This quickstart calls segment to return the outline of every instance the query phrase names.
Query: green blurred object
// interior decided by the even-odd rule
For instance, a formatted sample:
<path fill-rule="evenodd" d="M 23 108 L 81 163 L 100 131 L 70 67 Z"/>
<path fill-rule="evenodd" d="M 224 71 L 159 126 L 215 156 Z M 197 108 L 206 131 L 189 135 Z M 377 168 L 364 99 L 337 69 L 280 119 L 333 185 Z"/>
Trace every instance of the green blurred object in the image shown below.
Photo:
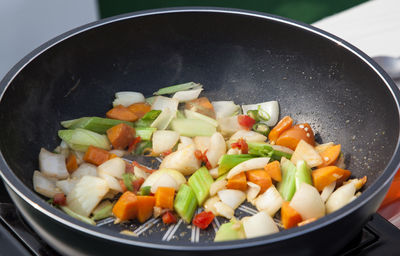
<path fill-rule="evenodd" d="M 105 0 L 99 0 L 100 17 L 103 18 L 113 16 L 120 14 L 136 11 L 159 8 L 172 7 L 197 6 L 206 6 L 219 7 L 236 8 L 263 12 L 277 15 L 293 19 L 307 23 L 312 23 L 316 21 L 367 1 L 368 0 L 280 0 L 147 0 L 117 0 L 113 1 Z"/>

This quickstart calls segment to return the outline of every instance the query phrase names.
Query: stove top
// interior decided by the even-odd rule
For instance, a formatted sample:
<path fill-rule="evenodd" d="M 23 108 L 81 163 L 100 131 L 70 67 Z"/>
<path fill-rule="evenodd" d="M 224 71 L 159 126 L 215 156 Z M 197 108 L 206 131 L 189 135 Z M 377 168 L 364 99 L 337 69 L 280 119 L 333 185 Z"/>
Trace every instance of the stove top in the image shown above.
<path fill-rule="evenodd" d="M 61 255 L 52 248 L 35 233 L 22 218 L 16 208 L 12 203 L 5 190 L 3 184 L 0 183 L 0 255 L 21 255 L 56 256 Z M 354 240 L 349 242 L 348 246 L 341 251 L 338 255 L 346 256 L 355 255 L 369 256 L 394 255 L 400 255 L 400 230 L 378 214 L 374 214 L 369 222 L 365 226 L 358 236 Z"/>

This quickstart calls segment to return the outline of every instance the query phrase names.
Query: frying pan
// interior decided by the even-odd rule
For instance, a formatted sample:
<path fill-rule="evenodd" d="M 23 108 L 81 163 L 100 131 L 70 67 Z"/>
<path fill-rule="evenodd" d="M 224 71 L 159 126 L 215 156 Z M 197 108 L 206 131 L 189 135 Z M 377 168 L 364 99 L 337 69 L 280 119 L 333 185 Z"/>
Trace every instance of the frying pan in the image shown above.
<path fill-rule="evenodd" d="M 368 56 L 341 39 L 305 24 L 268 14 L 229 9 L 201 8 L 177 8 L 132 13 L 95 22 L 68 32 L 44 44 L 20 61 L 1 82 L 0 123 L 1 175 L 11 196 L 22 215 L 35 231 L 60 253 L 68 255 L 100 255 L 130 253 L 169 255 L 210 255 L 256 253 L 309 255 L 314 254 L 335 254 L 360 232 L 362 227 L 377 209 L 399 165 L 399 91 L 393 82 Z M 309 122 L 316 133 L 319 142 L 333 141 L 342 145 L 347 165 L 355 177 L 368 176 L 368 181 L 361 196 L 341 209 L 308 225 L 253 239 L 216 243 L 211 242 L 214 236 L 213 226 L 204 232 L 181 223 L 174 231 L 160 223 L 139 227 L 135 221 L 122 226 L 104 222 L 102 226 L 91 226 L 74 219 L 50 205 L 32 190 L 32 173 L 38 166 L 38 154 L 41 146 L 53 150 L 60 142 L 56 135 L 60 121 L 85 116 L 102 116 L 109 109 L 115 91 L 141 91 L 148 97 L 158 88 L 187 81 L 201 82 L 205 88 L 203 95 L 213 100 L 232 100 L 239 105 L 278 99 L 282 116 L 290 115 L 298 122 Z M 120 234 L 121 229 L 143 231 L 137 237 Z M 241 217 L 253 213 L 249 210 L 236 210 L 235 215 Z"/>

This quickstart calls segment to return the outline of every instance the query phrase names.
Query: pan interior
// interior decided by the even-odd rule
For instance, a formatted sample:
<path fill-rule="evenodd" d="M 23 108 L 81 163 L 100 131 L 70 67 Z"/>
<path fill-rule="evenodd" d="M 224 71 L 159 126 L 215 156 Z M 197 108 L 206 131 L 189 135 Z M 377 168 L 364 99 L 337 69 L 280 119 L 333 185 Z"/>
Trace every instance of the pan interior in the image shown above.
<path fill-rule="evenodd" d="M 71 37 L 52 47 L 31 61 L 11 82 L 0 103 L 0 121 L 2 128 L 0 135 L 0 149 L 7 163 L 20 180 L 32 190 L 32 172 L 38 168 L 38 156 L 40 148 L 54 149 L 60 142 L 57 136 L 61 121 L 86 116 L 103 116 L 110 107 L 116 91 L 139 91 L 148 96 L 161 87 L 191 81 L 202 83 L 205 88 L 203 95 L 213 100 L 233 100 L 237 104 L 247 104 L 273 100 L 279 101 L 282 116 L 289 115 L 298 122 L 309 122 L 319 138 L 319 142 L 333 142 L 341 144 L 348 168 L 357 177 L 368 175 L 367 188 L 381 175 L 394 152 L 399 132 L 399 119 L 395 102 L 383 80 L 363 61 L 340 45 L 316 34 L 275 20 L 229 13 L 183 12 L 139 17 L 121 20 L 97 27 Z M 188 236 L 193 232 L 185 226 L 170 242 L 183 243 L 179 236 L 186 231 Z M 146 241 L 149 235 L 137 238 Z M 111 224 L 103 224 L 105 228 L 110 228 Z"/>

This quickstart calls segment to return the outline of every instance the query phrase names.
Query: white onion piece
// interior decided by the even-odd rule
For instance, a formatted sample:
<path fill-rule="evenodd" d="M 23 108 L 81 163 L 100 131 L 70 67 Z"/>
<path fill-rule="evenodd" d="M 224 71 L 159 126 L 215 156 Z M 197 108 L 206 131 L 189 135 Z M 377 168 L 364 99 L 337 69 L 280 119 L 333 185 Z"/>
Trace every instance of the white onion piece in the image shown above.
<path fill-rule="evenodd" d="M 256 198 L 259 193 L 261 189 L 262 188 L 258 185 L 252 182 L 247 181 L 248 188 L 246 192 L 247 197 L 247 201 L 251 202 Z"/>
<path fill-rule="evenodd" d="M 97 168 L 95 165 L 87 163 L 83 163 L 71 174 L 71 178 L 78 179 L 82 178 L 84 176 L 97 176 Z"/>
<path fill-rule="evenodd" d="M 60 144 L 54 151 L 57 153 L 61 154 L 66 158 L 67 158 L 70 152 L 70 150 L 67 143 L 63 140 L 62 140 Z"/>
<path fill-rule="evenodd" d="M 104 172 L 104 173 L 117 178 L 120 179 L 122 179 L 122 174 L 124 174 L 126 169 L 126 165 L 125 161 L 118 157 L 116 157 L 109 160 L 108 160 L 97 167 L 98 171 Z"/>
<path fill-rule="evenodd" d="M 114 177 L 100 170 L 98 170 L 98 176 L 106 182 L 109 188 L 115 191 L 119 192 L 123 192 L 122 189 L 122 188 L 118 180 Z M 90 176 L 83 176 L 86 177 L 92 177 Z"/>
<path fill-rule="evenodd" d="M 272 216 L 281 208 L 283 201 L 283 200 L 280 194 L 273 184 L 265 191 L 265 192 L 256 198 L 255 202 L 256 208 L 260 211 L 264 211 L 270 215 L 271 216 Z"/>
<path fill-rule="evenodd" d="M 210 169 L 209 172 L 211 176 L 215 179 L 217 179 L 219 177 L 219 173 L 218 169 L 219 169 L 217 166 L 216 168 Z"/>
<path fill-rule="evenodd" d="M 323 201 L 324 202 L 328 201 L 327 200 L 334 190 L 336 185 L 336 181 L 335 181 L 330 184 L 324 187 L 321 193 L 321 197 Z"/>
<path fill-rule="evenodd" d="M 223 137 L 220 133 L 216 132 L 211 136 L 209 149 L 208 150 L 206 154 L 208 160 L 212 167 L 212 169 L 216 167 L 221 156 L 223 156 L 226 152 L 226 145 L 225 141 Z"/>
<path fill-rule="evenodd" d="M 153 110 L 159 110 L 163 111 L 168 108 L 169 109 L 172 111 L 176 111 L 178 108 L 179 101 L 176 99 L 171 98 L 163 96 L 156 96 L 151 108 Z"/>
<path fill-rule="evenodd" d="M 214 207 L 217 214 L 216 215 L 222 216 L 228 219 L 232 219 L 234 215 L 234 210 L 229 206 L 222 202 L 219 201 L 214 203 Z"/>
<path fill-rule="evenodd" d="M 176 99 L 180 102 L 184 102 L 192 100 L 197 99 L 203 89 L 204 88 L 201 88 L 197 89 L 183 91 L 180 91 L 175 93 L 172 98 L 175 99 Z"/>
<path fill-rule="evenodd" d="M 217 119 L 219 125 L 219 129 L 222 135 L 227 137 L 232 135 L 236 132 L 240 130 L 244 130 L 244 128 L 239 124 L 238 120 L 238 116 L 232 116 L 230 117 L 225 117 Z"/>
<path fill-rule="evenodd" d="M 252 131 L 242 130 L 240 130 L 233 134 L 229 140 L 231 143 L 236 141 L 242 138 L 248 142 L 263 142 L 267 140 L 267 137 L 259 133 Z"/>
<path fill-rule="evenodd" d="M 93 210 L 106 194 L 109 189 L 107 182 L 100 178 L 91 176 L 84 176 L 74 187 L 67 197 L 67 206 L 73 211 L 79 214 L 88 217 Z"/>
<path fill-rule="evenodd" d="M 229 155 L 240 154 L 241 153 L 240 149 L 236 148 L 230 148 L 227 152 L 226 154 Z"/>
<path fill-rule="evenodd" d="M 184 175 L 189 175 L 193 173 L 198 169 L 200 168 L 201 160 L 197 159 L 194 153 L 196 149 L 194 145 L 192 144 L 184 147 L 180 150 L 174 152 L 166 156 L 163 160 L 160 166 L 160 168 L 165 168 L 174 169 L 179 171 Z"/>
<path fill-rule="evenodd" d="M 172 177 L 166 173 L 163 173 L 153 184 L 151 187 L 151 191 L 154 195 L 159 187 L 168 187 L 173 188 L 177 191 L 179 189 L 178 184 L 173 177 Z"/>
<path fill-rule="evenodd" d="M 291 149 L 290 148 L 279 145 L 270 145 L 273 149 L 279 151 L 291 154 L 293 154 L 294 151 Z"/>
<path fill-rule="evenodd" d="M 218 196 L 214 196 L 210 198 L 205 201 L 204 206 L 205 211 L 211 211 L 216 217 L 218 214 L 218 213 L 215 207 L 215 203 L 220 202 L 220 200 Z"/>
<path fill-rule="evenodd" d="M 52 153 L 43 148 L 41 148 L 39 155 L 39 164 L 40 170 L 43 175 L 53 178 L 62 179 L 68 178 L 69 174 L 66 168 L 66 164 L 64 156 L 60 154 Z"/>
<path fill-rule="evenodd" d="M 64 194 L 67 195 L 70 193 L 70 192 L 79 181 L 78 179 L 68 179 L 64 180 L 61 180 L 56 182 L 56 186 L 60 189 L 61 189 Z"/>
<path fill-rule="evenodd" d="M 275 125 L 277 123 L 279 115 L 279 105 L 277 101 L 270 101 L 266 102 L 248 105 L 242 105 L 243 113 L 246 114 L 248 110 L 258 110 L 259 106 L 260 108 L 260 109 L 268 113 L 270 117 L 268 121 L 265 121 L 265 124 L 270 127 Z"/>
<path fill-rule="evenodd" d="M 167 174 L 174 179 L 177 184 L 177 188 L 179 189 L 179 188 L 182 184 L 186 183 L 186 179 L 179 171 L 171 169 L 161 168 L 159 170 L 154 172 L 149 176 L 147 178 L 144 182 L 141 187 L 149 186 L 152 187 L 155 182 L 164 174 L 166 173 Z"/>
<path fill-rule="evenodd" d="M 303 220 L 314 218 L 319 218 L 325 216 L 325 206 L 323 201 L 317 189 L 314 187 L 306 183 L 302 183 L 295 193 L 289 205 L 297 211 L 301 216 Z"/>
<path fill-rule="evenodd" d="M 138 103 L 145 102 L 145 99 L 142 93 L 137 92 L 123 91 L 124 92 L 119 92 L 115 93 L 115 99 L 113 102 L 113 106 L 122 105 L 126 107 L 135 103 Z"/>
<path fill-rule="evenodd" d="M 232 209 L 236 209 L 240 204 L 244 202 L 246 198 L 246 194 L 243 192 L 239 190 L 231 189 L 226 189 L 218 191 L 218 196 L 222 202 L 232 208 Z"/>
<path fill-rule="evenodd" d="M 152 148 L 154 153 L 156 154 L 160 154 L 166 151 L 170 150 L 175 146 L 179 139 L 179 133 L 174 131 L 166 130 L 158 130 L 153 133 L 152 140 Z"/>
<path fill-rule="evenodd" d="M 56 181 L 45 176 L 40 172 L 38 171 L 34 171 L 33 178 L 33 186 L 35 191 L 40 194 L 49 198 L 52 198 L 57 193 L 61 191 L 57 189 L 56 185 Z"/>
<path fill-rule="evenodd" d="M 157 128 L 159 130 L 165 130 L 168 126 L 172 120 L 176 115 L 176 110 L 171 109 L 169 108 L 165 108 L 160 114 L 153 122 L 150 126 L 153 128 Z"/>
<path fill-rule="evenodd" d="M 181 136 L 179 137 L 180 143 L 183 147 L 184 146 L 192 144 L 194 144 L 194 142 L 192 138 L 185 136 Z"/>
<path fill-rule="evenodd" d="M 243 226 L 246 237 L 247 238 L 252 238 L 262 236 L 279 232 L 279 230 L 276 224 L 272 218 L 272 217 L 267 214 L 267 213 L 262 211 L 250 217 L 246 217 L 242 219 Z"/>
<path fill-rule="evenodd" d="M 127 151 L 118 149 L 114 149 L 109 151 L 110 154 L 114 154 L 119 157 L 122 157 L 127 154 Z"/>
<path fill-rule="evenodd" d="M 200 150 L 201 152 L 205 152 L 210 146 L 211 141 L 211 137 L 205 136 L 197 136 L 193 138 L 193 140 L 195 144 L 196 149 Z"/>
<path fill-rule="evenodd" d="M 328 214 L 333 212 L 339 209 L 347 204 L 352 200 L 356 190 L 354 183 L 355 182 L 351 182 L 344 185 L 343 185 L 337 189 L 331 194 L 326 203 L 326 210 Z"/>
<path fill-rule="evenodd" d="M 292 155 L 291 159 L 290 159 L 296 166 L 297 162 L 297 161 L 302 160 L 306 161 L 309 167 L 315 167 L 323 163 L 323 161 L 319 153 L 315 151 L 314 147 L 309 144 L 303 140 L 302 141 L 301 139 Z"/>
<path fill-rule="evenodd" d="M 240 106 L 235 104 L 233 101 L 214 101 L 210 103 L 213 105 L 213 106 L 216 116 L 217 119 L 226 117 L 230 117 L 239 112 Z"/>
<path fill-rule="evenodd" d="M 209 190 L 210 196 L 213 196 L 217 194 L 217 192 L 226 188 L 227 182 L 225 179 L 221 179 L 221 180 L 216 181 L 212 183 Z"/>
<path fill-rule="evenodd" d="M 141 167 L 134 166 L 134 175 L 138 178 L 142 178 L 146 180 L 150 175 L 151 174 L 147 172 L 140 168 Z"/>
<path fill-rule="evenodd" d="M 319 153 L 321 153 L 327 149 L 335 145 L 334 144 L 333 142 L 327 142 L 329 143 L 320 144 L 316 146 L 315 147 L 314 149 Z"/>
<path fill-rule="evenodd" d="M 265 165 L 267 165 L 270 159 L 269 157 L 261 157 L 257 158 L 254 158 L 243 162 L 237 165 L 230 170 L 227 176 L 227 179 L 229 179 L 238 174 L 245 171 L 257 169 L 263 169 Z"/>
<path fill-rule="evenodd" d="M 84 162 L 83 157 L 84 159 L 85 152 L 79 151 L 75 151 L 74 149 L 73 153 L 75 154 L 77 160 L 77 164 L 80 165 Z"/>

